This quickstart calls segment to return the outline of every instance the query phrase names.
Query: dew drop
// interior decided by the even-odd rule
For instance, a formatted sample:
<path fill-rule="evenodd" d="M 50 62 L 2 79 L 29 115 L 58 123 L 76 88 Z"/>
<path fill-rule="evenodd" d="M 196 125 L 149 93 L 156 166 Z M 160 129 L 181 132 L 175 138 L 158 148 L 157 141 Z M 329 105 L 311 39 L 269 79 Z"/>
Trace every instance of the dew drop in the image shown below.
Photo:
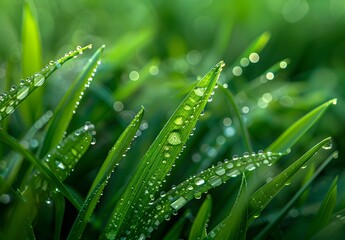
<path fill-rule="evenodd" d="M 252 163 L 250 164 L 248 164 L 245 168 L 246 170 L 251 171 L 255 169 L 257 167 Z"/>
<path fill-rule="evenodd" d="M 205 182 L 205 180 L 201 178 L 196 178 L 194 182 L 197 186 L 203 185 Z"/>
<path fill-rule="evenodd" d="M 34 86 L 39 87 L 37 86 L 41 86 L 44 82 L 45 79 L 43 75 L 41 74 L 35 74 L 34 77 Z"/>
<path fill-rule="evenodd" d="M 172 145 L 178 145 L 182 143 L 180 134 L 177 132 L 171 132 L 168 137 L 168 143 Z"/>
<path fill-rule="evenodd" d="M 197 96 L 201 96 L 200 97 L 204 95 L 206 88 L 196 88 L 195 87 L 194 92 Z"/>
<path fill-rule="evenodd" d="M 332 145 L 332 140 L 331 139 L 325 143 L 322 147 L 322 148 L 326 150 L 331 149 L 333 144 Z"/>
<path fill-rule="evenodd" d="M 17 97 L 17 99 L 21 100 L 22 99 L 23 99 L 27 96 L 29 91 L 29 87 L 27 86 L 25 86 L 21 88 L 18 90 Z"/>
<path fill-rule="evenodd" d="M 190 105 L 186 104 L 184 107 L 184 109 L 188 111 L 192 109 Z"/>
<path fill-rule="evenodd" d="M 231 177 L 235 177 L 241 174 L 240 173 L 238 170 L 231 170 L 233 171 L 229 171 L 227 174 L 227 176 Z"/>
<path fill-rule="evenodd" d="M 13 106 L 8 106 L 6 109 L 6 113 L 9 114 L 13 112 L 14 108 Z"/>
<path fill-rule="evenodd" d="M 228 169 L 232 169 L 234 166 L 234 164 L 232 163 L 228 163 L 227 166 Z"/>
<path fill-rule="evenodd" d="M 212 176 L 208 181 L 210 184 L 211 185 L 214 187 L 218 186 L 222 184 L 222 181 L 220 177 L 218 176 Z"/>
<path fill-rule="evenodd" d="M 223 168 L 217 168 L 219 169 L 215 169 L 217 170 L 215 171 L 217 175 L 219 175 L 220 176 L 225 174 L 225 169 Z"/>
<path fill-rule="evenodd" d="M 174 121 L 175 124 L 179 126 L 183 124 L 183 118 L 181 117 L 177 117 Z"/>
<path fill-rule="evenodd" d="M 179 198 L 172 203 L 171 202 L 171 207 L 175 209 L 176 210 L 178 210 L 184 206 L 187 202 L 187 200 L 185 198 L 181 197 L 179 197 Z"/>

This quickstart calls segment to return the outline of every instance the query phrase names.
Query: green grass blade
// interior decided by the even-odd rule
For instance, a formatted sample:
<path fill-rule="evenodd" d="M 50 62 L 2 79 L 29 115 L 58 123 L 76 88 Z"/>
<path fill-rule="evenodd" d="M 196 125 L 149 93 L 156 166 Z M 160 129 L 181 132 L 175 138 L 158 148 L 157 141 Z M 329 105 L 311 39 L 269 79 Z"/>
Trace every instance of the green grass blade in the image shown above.
<path fill-rule="evenodd" d="M 36 18 L 34 16 L 34 7 L 31 1 L 25 1 L 24 4 L 23 14 L 22 37 L 22 76 L 25 77 L 32 75 L 42 67 L 42 49 L 39 28 Z M 31 96 L 29 100 L 23 103 L 24 106 L 20 109 L 22 114 L 22 118 L 26 125 L 29 126 L 33 123 L 36 117 L 41 115 L 42 111 L 42 104 L 37 104 L 38 102 L 41 103 L 43 99 L 43 90 L 44 89 L 40 88 Z"/>
<path fill-rule="evenodd" d="M 344 209 L 340 211 L 339 211 L 333 215 L 331 220 L 329 224 L 320 230 L 316 235 L 311 238 L 313 240 L 335 239 L 343 239 L 345 235 L 345 209 Z"/>
<path fill-rule="evenodd" d="M 62 227 L 64 214 L 65 210 L 65 201 L 64 197 L 60 194 L 54 194 L 52 197 L 54 201 L 55 209 L 55 219 L 54 236 L 54 240 L 59 240 L 61 239 L 60 234 L 61 236 L 61 231 Z"/>
<path fill-rule="evenodd" d="M 322 203 L 315 217 L 314 217 L 306 235 L 308 239 L 329 223 L 335 207 L 337 196 L 337 186 L 338 176 L 336 176 L 333 181 L 325 197 L 322 202 Z"/>
<path fill-rule="evenodd" d="M 242 180 L 238 194 L 234 204 L 228 216 L 209 233 L 205 239 L 213 239 L 217 240 L 228 239 L 246 239 L 247 221 L 247 198 L 248 200 L 247 191 L 247 185 L 245 175 L 243 175 Z"/>
<path fill-rule="evenodd" d="M 302 166 L 306 165 L 313 155 L 317 153 L 320 149 L 324 147 L 328 147 L 331 142 L 331 138 L 326 138 L 317 144 L 309 150 L 301 157 L 293 163 L 287 168 L 278 175 L 271 181 L 263 186 L 252 195 L 249 205 L 248 218 L 250 223 L 254 218 L 257 218 L 261 212 L 286 184 L 290 182 L 293 176 L 300 170 Z"/>
<path fill-rule="evenodd" d="M 136 133 L 139 128 L 144 112 L 143 107 L 134 118 L 125 130 L 121 135 L 112 148 L 109 153 L 97 175 L 91 187 L 84 203 L 77 217 L 69 234 L 68 239 L 80 239 L 85 228 L 100 198 L 104 188 L 106 186 L 107 182 L 106 182 L 114 168 L 115 168 L 122 158 L 128 149 Z"/>
<path fill-rule="evenodd" d="M 242 157 L 236 157 L 229 161 L 227 160 L 214 167 L 211 167 L 192 177 L 181 183 L 169 191 L 158 199 L 146 210 L 144 219 L 149 220 L 144 223 L 142 227 L 149 233 L 153 231 L 154 227 L 158 226 L 159 224 L 169 218 L 185 205 L 188 202 L 193 199 L 199 199 L 204 192 L 205 194 L 209 190 L 226 182 L 230 179 L 239 176 L 243 172 L 250 172 L 261 166 L 269 166 L 278 158 L 283 154 L 264 153 L 260 152 L 257 154 L 247 154 Z"/>
<path fill-rule="evenodd" d="M 256 236 L 255 240 L 267 239 L 269 234 L 273 231 L 284 218 L 289 211 L 292 207 L 303 194 L 309 187 L 311 184 L 316 178 L 325 168 L 338 154 L 338 152 L 334 152 L 327 158 L 315 172 L 311 178 L 306 182 L 284 207 L 272 221 Z"/>
<path fill-rule="evenodd" d="M 212 204 L 212 199 L 210 195 L 207 195 L 207 196 L 205 200 L 201 206 L 199 210 L 191 228 L 188 240 L 200 239 L 204 239 L 207 233 L 206 228 L 211 212 Z"/>
<path fill-rule="evenodd" d="M 298 141 L 300 137 L 304 135 L 306 131 L 312 127 L 323 114 L 328 107 L 332 105 L 336 104 L 336 98 L 328 101 L 311 111 L 296 122 L 277 138 L 267 149 L 274 152 L 285 152 L 294 145 L 294 143 Z"/>
<path fill-rule="evenodd" d="M 90 83 L 100 63 L 100 59 L 103 52 L 104 46 L 101 46 L 93 55 L 83 69 L 77 79 L 70 88 L 61 101 L 58 106 L 49 125 L 43 144 L 40 150 L 40 156 L 45 155 L 49 150 L 57 145 L 61 140 L 67 128 L 78 105 L 83 93 Z"/>
<path fill-rule="evenodd" d="M 31 93 L 44 84 L 45 80 L 63 64 L 67 61 L 83 53 L 83 51 L 91 47 L 91 45 L 81 48 L 77 48 L 77 50 L 69 52 L 63 57 L 55 61 L 52 61 L 43 68 L 38 72 L 31 76 L 21 81 L 19 86 L 13 86 L 9 92 L 5 92 L 0 95 L 0 122 L 6 117 L 12 113 L 18 105 L 24 101 L 27 97 L 31 95 Z"/>
<path fill-rule="evenodd" d="M 127 228 L 140 219 L 147 204 L 153 200 L 155 194 L 161 186 L 162 182 L 170 171 L 176 159 L 179 155 L 184 145 L 189 137 L 215 86 L 223 66 L 223 62 L 220 62 L 202 79 L 183 101 L 173 114 L 161 131 L 144 156 L 134 174 L 131 178 L 106 227 L 105 232 L 105 237 L 111 239 L 116 237 L 125 236 Z M 137 238 L 139 237 L 134 229 L 128 237 Z"/>
<path fill-rule="evenodd" d="M 163 240 L 179 240 L 180 238 L 180 234 L 184 226 L 186 219 L 190 218 L 191 214 L 190 210 L 187 210 L 178 220 L 170 229 L 166 235 L 164 236 Z"/>
<path fill-rule="evenodd" d="M 236 117 L 238 120 L 243 138 L 245 148 L 247 152 L 252 153 L 253 151 L 253 150 L 249 135 L 248 130 L 246 127 L 239 109 L 237 105 L 234 97 L 230 90 L 226 88 L 219 84 L 219 86 L 221 90 L 227 98 L 230 105 L 235 113 Z"/>

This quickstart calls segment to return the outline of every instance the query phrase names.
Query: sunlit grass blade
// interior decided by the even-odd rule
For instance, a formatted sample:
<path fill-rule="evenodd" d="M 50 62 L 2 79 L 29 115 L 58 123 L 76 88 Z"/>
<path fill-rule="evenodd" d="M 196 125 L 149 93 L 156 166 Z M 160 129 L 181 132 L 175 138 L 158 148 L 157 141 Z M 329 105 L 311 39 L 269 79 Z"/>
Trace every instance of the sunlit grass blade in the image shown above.
<path fill-rule="evenodd" d="M 84 203 L 75 221 L 68 237 L 68 239 L 80 239 L 85 228 L 100 198 L 104 188 L 107 183 L 107 179 L 110 177 L 111 173 L 120 161 L 130 146 L 130 144 L 139 128 L 144 112 L 143 107 L 134 118 L 125 130 L 121 135 L 112 148 L 109 153 L 97 175 L 91 187 Z"/>
<path fill-rule="evenodd" d="M 65 198 L 60 194 L 54 194 L 52 198 L 53 198 L 55 209 L 55 219 L 54 236 L 54 240 L 59 240 L 61 239 L 60 234 L 61 236 L 61 231 L 63 223 L 64 214 L 65 210 Z"/>
<path fill-rule="evenodd" d="M 180 234 L 184 226 L 186 219 L 190 218 L 191 214 L 190 210 L 187 210 L 179 219 L 170 229 L 166 235 L 164 236 L 163 240 L 179 240 L 180 238 Z"/>
<path fill-rule="evenodd" d="M 323 200 L 321 205 L 316 215 L 313 219 L 306 235 L 308 239 L 314 235 L 317 232 L 328 224 L 330 220 L 334 210 L 337 198 L 337 186 L 338 176 L 336 176 L 333 181 L 326 195 Z"/>
<path fill-rule="evenodd" d="M 61 140 L 68 126 L 85 90 L 89 85 L 100 63 L 100 59 L 103 53 L 104 45 L 95 52 L 83 69 L 77 79 L 69 89 L 60 102 L 55 112 L 47 130 L 43 144 L 40 150 L 40 156 L 45 155 L 49 150 L 57 145 Z"/>
<path fill-rule="evenodd" d="M 213 239 L 217 240 L 228 239 L 246 239 L 247 221 L 247 198 L 248 200 L 247 191 L 247 185 L 245 175 L 243 174 L 242 180 L 238 194 L 234 204 L 228 216 L 209 233 L 205 239 Z"/>
<path fill-rule="evenodd" d="M 305 134 L 305 132 L 313 126 L 323 114 L 327 108 L 331 105 L 336 104 L 336 99 L 332 99 L 321 105 L 308 113 L 297 121 L 278 137 L 267 149 L 274 152 L 284 152 L 286 151 Z"/>
<path fill-rule="evenodd" d="M 105 237 L 111 239 L 117 237 L 126 236 L 126 230 L 140 219 L 149 203 L 153 201 L 154 196 L 161 186 L 162 182 L 170 171 L 176 159 L 180 153 L 188 139 L 216 84 L 224 63 L 220 62 L 208 73 L 205 76 L 188 95 L 183 101 L 170 118 L 148 150 L 131 178 L 108 223 L 105 230 Z M 143 229 L 131 229 L 129 238 L 137 238 L 141 235 L 144 236 L 149 233 L 142 233 Z"/>
<path fill-rule="evenodd" d="M 254 193 L 251 197 L 250 204 L 249 202 L 248 221 L 251 222 L 255 218 L 259 216 L 261 212 L 268 204 L 280 191 L 285 185 L 290 183 L 294 175 L 300 170 L 302 166 L 306 165 L 311 158 L 322 148 L 328 148 L 331 142 L 331 138 L 326 138 L 317 144 L 309 150 L 302 156 L 283 171 L 269 182 L 262 187 Z"/>
<path fill-rule="evenodd" d="M 32 1 L 25 1 L 24 4 L 23 14 L 22 35 L 22 76 L 27 77 L 33 74 L 38 71 L 42 66 L 42 49 L 39 28 L 38 23 L 34 15 L 34 7 Z M 20 109 L 22 114 L 22 118 L 25 124 L 29 126 L 34 122 L 35 118 L 41 115 L 42 111 L 42 104 L 36 104 L 42 102 L 43 98 L 43 89 L 39 88 L 26 102 L 23 103 L 23 107 Z"/>
<path fill-rule="evenodd" d="M 143 227 L 145 227 L 145 230 L 150 233 L 157 226 L 162 222 L 169 218 L 185 205 L 188 202 L 193 199 L 199 199 L 203 193 L 207 193 L 211 189 L 217 187 L 226 182 L 230 179 L 239 176 L 243 172 L 250 172 L 261 166 L 270 166 L 276 159 L 281 157 L 282 154 L 268 153 L 259 152 L 258 154 L 254 154 L 249 155 L 248 153 L 242 157 L 236 157 L 229 161 L 227 160 L 215 166 L 209 168 L 191 177 L 178 185 L 159 198 L 146 210 L 144 218 L 150 220 L 143 223 Z"/>
<path fill-rule="evenodd" d="M 189 234 L 189 240 L 200 239 L 204 239 L 207 233 L 207 231 L 206 227 L 211 213 L 212 203 L 212 199 L 210 195 L 207 195 L 206 199 L 205 200 L 201 206 L 194 221 Z"/>
<path fill-rule="evenodd" d="M 219 86 L 221 90 L 227 98 L 228 101 L 231 106 L 231 107 L 234 112 L 239 123 L 240 128 L 243 138 L 245 148 L 249 153 L 253 152 L 253 150 L 249 135 L 248 130 L 246 127 L 239 109 L 237 104 L 233 95 L 230 91 L 229 89 L 225 88 L 221 85 L 219 83 Z"/>
<path fill-rule="evenodd" d="M 9 92 L 5 92 L 0 95 L 0 122 L 6 117 L 12 113 L 18 105 L 26 99 L 31 93 L 44 84 L 45 80 L 63 64 L 67 61 L 83 53 L 83 51 L 91 47 L 91 45 L 87 46 L 82 48 L 78 48 L 74 51 L 69 52 L 63 57 L 55 61 L 52 61 L 48 64 L 40 71 L 20 82 L 19 86 L 12 86 Z M 41 104 L 41 102 L 38 103 Z"/>
<path fill-rule="evenodd" d="M 320 165 L 313 175 L 298 191 L 284 207 L 264 229 L 256 236 L 255 240 L 267 239 L 268 235 L 273 231 L 284 218 L 291 208 L 295 205 L 297 201 L 310 186 L 311 184 L 316 178 L 325 168 L 332 160 L 338 156 L 338 152 L 334 152 Z"/>

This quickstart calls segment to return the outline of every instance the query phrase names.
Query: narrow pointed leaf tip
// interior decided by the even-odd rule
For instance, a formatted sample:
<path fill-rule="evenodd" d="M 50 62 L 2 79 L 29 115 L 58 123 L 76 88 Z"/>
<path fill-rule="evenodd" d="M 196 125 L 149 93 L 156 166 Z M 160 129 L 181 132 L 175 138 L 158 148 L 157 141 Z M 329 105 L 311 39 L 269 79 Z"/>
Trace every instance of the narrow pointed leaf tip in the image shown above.
<path fill-rule="evenodd" d="M 77 47 L 76 50 L 70 52 L 65 54 L 65 56 L 55 61 L 51 61 L 44 67 L 40 71 L 29 77 L 24 80 L 21 80 L 19 86 L 12 86 L 9 92 L 5 92 L 0 95 L 0 122 L 6 117 L 12 113 L 18 105 L 22 102 L 35 90 L 44 84 L 45 80 L 55 71 L 63 64 L 70 59 L 74 58 L 83 53 L 84 50 L 92 48 L 92 45 L 89 45 L 85 47 Z"/>

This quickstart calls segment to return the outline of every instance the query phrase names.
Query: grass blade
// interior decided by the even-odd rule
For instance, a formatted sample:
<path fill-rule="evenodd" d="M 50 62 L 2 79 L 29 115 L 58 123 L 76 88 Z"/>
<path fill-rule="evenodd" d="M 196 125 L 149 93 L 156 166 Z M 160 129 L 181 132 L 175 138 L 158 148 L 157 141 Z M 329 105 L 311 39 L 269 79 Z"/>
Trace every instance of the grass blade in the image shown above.
<path fill-rule="evenodd" d="M 39 28 L 37 21 L 34 16 L 33 11 L 33 5 L 31 1 L 25 1 L 24 4 L 23 14 L 22 37 L 22 76 L 25 77 L 32 75 L 42 67 L 42 49 Z M 43 89 L 39 89 L 33 94 L 29 100 L 23 103 L 24 106 L 21 108 L 22 118 L 26 125 L 29 126 L 34 122 L 35 118 L 42 114 L 42 105 L 35 103 L 42 102 L 43 98 Z"/>
<path fill-rule="evenodd" d="M 111 239 L 116 237 L 125 236 L 126 229 L 141 218 L 145 208 L 153 199 L 155 194 L 159 189 L 163 181 L 171 169 L 176 159 L 179 155 L 183 147 L 190 135 L 215 86 L 223 66 L 223 62 L 220 62 L 204 77 L 188 95 L 173 114 L 161 131 L 146 153 L 135 172 L 131 178 L 106 227 L 105 232 L 105 237 Z M 139 229 L 132 229 L 129 238 L 139 238 L 137 231 L 142 231 Z"/>
<path fill-rule="evenodd" d="M 205 239 L 213 239 L 217 240 L 228 239 L 246 239 L 247 221 L 247 198 L 248 200 L 247 191 L 247 185 L 245 175 L 243 175 L 242 180 L 238 194 L 234 204 L 228 216 L 209 233 Z"/>
<path fill-rule="evenodd" d="M 313 236 L 312 240 L 316 240 L 333 239 L 343 239 L 343 238 L 345 234 L 345 209 L 343 209 L 333 215 L 330 223 L 319 231 L 315 236 Z"/>
<path fill-rule="evenodd" d="M 63 64 L 67 61 L 83 53 L 83 51 L 91 47 L 91 45 L 81 48 L 77 48 L 77 50 L 69 52 L 63 57 L 55 61 L 52 61 L 43 68 L 38 72 L 31 76 L 21 81 L 19 86 L 13 86 L 9 92 L 5 92 L 0 95 L 0 121 L 1 121 L 13 112 L 18 105 L 24 101 L 27 97 L 31 95 L 31 93 L 44 84 L 45 80 Z"/>
<path fill-rule="evenodd" d="M 308 182 L 303 185 L 299 190 L 284 207 L 272 221 L 261 231 L 255 239 L 256 240 L 267 239 L 268 235 L 274 230 L 283 219 L 292 207 L 303 194 L 309 187 L 311 184 L 316 178 L 325 168 L 338 154 L 338 152 L 334 152 L 327 158 L 315 172 L 312 177 L 308 180 Z"/>
<path fill-rule="evenodd" d="M 247 154 L 242 157 L 237 157 L 230 161 L 225 161 L 219 164 L 215 167 L 211 167 L 181 183 L 156 200 L 146 211 L 144 219 L 147 219 L 146 223 L 143 223 L 143 226 L 148 233 L 152 233 L 153 229 L 172 215 L 177 213 L 177 211 L 183 207 L 186 203 L 193 199 L 200 199 L 202 194 L 215 187 L 219 186 L 232 178 L 239 176 L 243 172 L 249 172 L 263 165 L 271 166 L 272 162 L 279 158 L 283 154 L 261 153 L 251 155 Z"/>
<path fill-rule="evenodd" d="M 75 110 L 77 107 L 84 91 L 89 85 L 100 63 L 100 59 L 103 52 L 104 46 L 103 46 L 97 50 L 89 60 L 87 64 L 81 72 L 76 81 L 75 81 L 59 104 L 54 114 L 49 126 L 42 146 L 40 150 L 40 156 L 45 155 L 49 150 L 57 145 L 61 140 L 71 120 Z"/>
<path fill-rule="evenodd" d="M 293 163 L 287 168 L 273 179 L 273 180 L 266 184 L 254 193 L 251 198 L 249 205 L 248 220 L 250 222 L 255 218 L 259 216 L 261 212 L 286 184 L 290 182 L 293 176 L 300 170 L 302 166 L 306 165 L 313 155 L 317 153 L 322 147 L 328 147 L 331 142 L 331 138 L 326 138 L 317 144 L 309 150 L 301 157 Z"/>
<path fill-rule="evenodd" d="M 191 214 L 190 210 L 187 210 L 176 223 L 172 226 L 168 232 L 164 237 L 163 240 L 179 240 L 180 238 L 180 234 L 184 226 L 185 220 L 189 218 L 190 218 Z"/>
<path fill-rule="evenodd" d="M 210 195 L 207 195 L 205 200 L 200 208 L 191 228 L 188 240 L 200 239 L 204 239 L 206 235 L 206 227 L 211 213 L 212 203 L 212 199 Z"/>
<path fill-rule="evenodd" d="M 333 99 L 328 101 L 311 111 L 296 122 L 277 138 L 267 149 L 274 152 L 284 152 L 288 150 L 300 137 L 304 135 L 306 131 L 312 127 L 323 114 L 328 107 L 333 104 L 333 105 L 336 104 L 336 99 Z"/>
<path fill-rule="evenodd" d="M 144 109 L 142 108 L 118 139 L 115 144 L 110 151 L 102 166 L 97 175 L 91 187 L 84 203 L 77 217 L 69 234 L 68 239 L 80 239 L 85 228 L 97 204 L 109 177 L 111 173 L 115 167 L 120 161 L 128 149 L 136 133 L 139 128 L 144 113 Z"/>
<path fill-rule="evenodd" d="M 55 208 L 55 223 L 54 236 L 54 240 L 59 240 L 61 239 L 60 234 L 61 236 L 61 231 L 62 227 L 64 214 L 65 210 L 65 201 L 64 197 L 60 194 L 55 194 L 51 197 L 53 197 Z"/>
<path fill-rule="evenodd" d="M 306 235 L 308 239 L 321 229 L 326 226 L 329 222 L 333 213 L 333 211 L 335 207 L 337 196 L 337 184 L 338 176 L 334 178 L 334 179 L 324 199 L 323 200 L 321 205 L 308 230 L 307 235 Z"/>

